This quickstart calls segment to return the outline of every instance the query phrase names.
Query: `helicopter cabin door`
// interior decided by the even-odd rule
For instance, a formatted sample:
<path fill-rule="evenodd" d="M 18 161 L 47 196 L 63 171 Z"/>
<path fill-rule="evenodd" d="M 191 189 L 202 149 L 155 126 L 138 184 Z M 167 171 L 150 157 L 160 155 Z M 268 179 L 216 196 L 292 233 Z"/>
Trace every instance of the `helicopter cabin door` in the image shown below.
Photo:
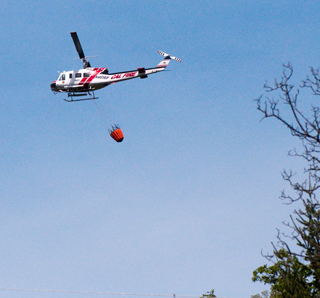
<path fill-rule="evenodd" d="M 74 72 L 75 71 L 68 71 L 66 74 L 66 85 L 69 86 L 73 86 L 74 84 L 75 77 Z"/>

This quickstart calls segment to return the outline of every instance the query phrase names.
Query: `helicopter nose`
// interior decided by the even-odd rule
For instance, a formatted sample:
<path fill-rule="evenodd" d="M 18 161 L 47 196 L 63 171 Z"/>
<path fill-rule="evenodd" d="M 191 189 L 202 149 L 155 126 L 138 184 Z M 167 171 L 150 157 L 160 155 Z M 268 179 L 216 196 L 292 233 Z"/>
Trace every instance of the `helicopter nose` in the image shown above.
<path fill-rule="evenodd" d="M 50 86 L 52 91 L 57 92 L 58 90 L 56 86 L 56 82 L 53 82 L 53 84 L 52 82 Z"/>

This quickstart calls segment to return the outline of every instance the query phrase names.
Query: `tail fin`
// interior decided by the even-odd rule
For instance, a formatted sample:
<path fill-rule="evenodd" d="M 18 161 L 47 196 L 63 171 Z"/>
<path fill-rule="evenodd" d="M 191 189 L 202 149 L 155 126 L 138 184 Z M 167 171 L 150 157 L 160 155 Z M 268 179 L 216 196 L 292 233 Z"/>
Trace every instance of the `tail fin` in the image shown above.
<path fill-rule="evenodd" d="M 165 68 L 169 63 L 171 59 L 175 60 L 179 62 L 181 62 L 181 59 L 178 58 L 165 53 L 161 51 L 158 51 L 159 54 L 165 56 L 165 58 L 156 66 L 158 67 Z"/>

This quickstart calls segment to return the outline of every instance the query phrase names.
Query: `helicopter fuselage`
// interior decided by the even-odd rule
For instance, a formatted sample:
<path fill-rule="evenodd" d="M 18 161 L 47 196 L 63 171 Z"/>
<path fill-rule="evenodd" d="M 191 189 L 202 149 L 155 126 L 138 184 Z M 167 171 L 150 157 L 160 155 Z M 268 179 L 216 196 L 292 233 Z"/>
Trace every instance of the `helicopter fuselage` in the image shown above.
<path fill-rule="evenodd" d="M 51 87 L 52 91 L 57 92 L 75 92 L 73 93 L 81 92 L 92 91 L 100 89 L 105 87 L 111 84 L 122 81 L 136 78 L 140 77 L 141 79 L 146 78 L 148 75 L 162 71 L 166 68 L 166 65 L 159 64 L 157 67 L 145 69 L 146 68 L 139 68 L 135 70 L 122 72 L 113 73 L 109 73 L 107 68 L 87 68 L 76 71 L 65 71 L 60 74 L 57 80 L 51 83 Z"/>

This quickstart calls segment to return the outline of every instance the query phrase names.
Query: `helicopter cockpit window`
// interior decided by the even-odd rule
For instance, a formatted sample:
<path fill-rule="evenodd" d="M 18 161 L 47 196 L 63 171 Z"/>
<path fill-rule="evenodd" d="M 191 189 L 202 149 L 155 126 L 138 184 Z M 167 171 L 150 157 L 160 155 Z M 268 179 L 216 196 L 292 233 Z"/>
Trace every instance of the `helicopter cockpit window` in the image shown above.
<path fill-rule="evenodd" d="M 88 77 L 87 78 L 90 76 L 89 73 L 84 73 L 84 77 Z"/>
<path fill-rule="evenodd" d="M 70 79 L 72 79 L 72 73 L 70 73 L 69 76 Z"/>
<path fill-rule="evenodd" d="M 62 74 L 62 80 L 65 80 L 65 74 Z"/>
<path fill-rule="evenodd" d="M 82 77 L 82 74 L 81 73 L 77 73 L 76 72 L 75 77 L 78 78 Z"/>

